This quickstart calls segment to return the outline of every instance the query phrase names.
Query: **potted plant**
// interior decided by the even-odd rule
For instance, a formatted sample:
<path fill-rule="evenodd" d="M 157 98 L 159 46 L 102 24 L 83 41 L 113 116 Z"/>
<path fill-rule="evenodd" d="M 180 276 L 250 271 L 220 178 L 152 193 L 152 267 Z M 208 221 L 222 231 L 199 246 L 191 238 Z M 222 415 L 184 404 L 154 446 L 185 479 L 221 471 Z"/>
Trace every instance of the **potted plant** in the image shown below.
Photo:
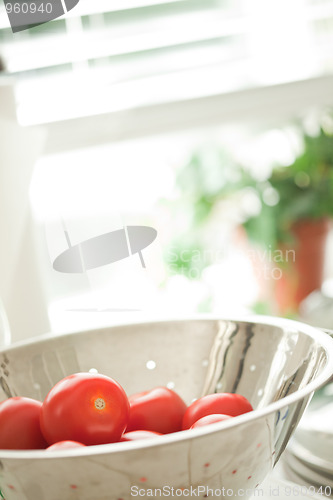
<path fill-rule="evenodd" d="M 301 128 L 303 139 L 303 150 L 290 165 L 282 167 L 275 167 L 266 183 L 257 185 L 257 191 L 262 203 L 262 210 L 257 216 L 249 218 L 243 225 L 251 239 L 258 241 L 269 243 L 273 249 L 279 249 L 279 258 L 274 262 L 279 264 L 281 273 L 275 284 L 275 296 L 281 313 L 295 312 L 303 299 L 314 290 L 321 287 L 323 276 L 326 242 L 333 215 L 333 129 L 328 126 L 331 122 L 326 122 L 326 126 L 321 124 L 317 134 L 311 135 Z M 271 190 L 271 202 L 264 201 L 267 189 Z"/>
<path fill-rule="evenodd" d="M 202 250 L 207 245 L 211 248 L 218 238 L 219 229 L 225 222 L 225 201 L 233 199 L 233 210 L 236 214 L 234 224 L 242 229 L 251 245 L 260 256 L 257 260 L 257 266 L 271 266 L 274 272 L 267 273 L 263 280 L 268 293 L 272 292 L 267 282 L 274 284 L 273 300 L 277 307 L 272 307 L 267 303 L 258 306 L 271 313 L 296 314 L 299 304 L 311 291 L 320 288 L 323 277 L 325 246 L 333 215 L 333 122 L 326 120 L 318 129 L 316 134 L 309 134 L 303 125 L 296 124 L 304 146 L 288 166 L 275 165 L 263 181 L 253 175 L 247 165 L 242 165 L 219 146 L 195 151 L 187 163 L 179 169 L 176 181 L 178 198 L 172 201 L 173 241 L 172 267 L 175 271 L 186 275 L 190 278 L 199 274 L 210 262 L 194 259 L 198 252 L 187 250 L 192 249 Z M 250 192 L 260 201 L 261 209 L 254 214 L 243 196 Z M 183 259 L 184 247 L 191 258 Z"/>

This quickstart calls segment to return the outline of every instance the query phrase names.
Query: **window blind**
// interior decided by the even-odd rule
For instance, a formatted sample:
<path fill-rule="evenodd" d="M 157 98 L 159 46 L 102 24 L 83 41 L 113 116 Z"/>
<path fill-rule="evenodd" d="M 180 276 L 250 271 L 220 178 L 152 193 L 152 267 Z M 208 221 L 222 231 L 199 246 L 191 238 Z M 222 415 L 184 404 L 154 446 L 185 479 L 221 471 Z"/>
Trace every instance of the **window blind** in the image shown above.
<path fill-rule="evenodd" d="M 3 4 L 0 4 L 0 51 L 15 87 L 19 121 L 25 125 L 55 122 L 63 120 L 159 104 L 181 102 L 243 89 L 277 84 L 331 73 L 333 68 L 333 2 L 329 0 L 271 0 L 137 0 L 81 0 L 75 8 L 63 17 L 28 30 L 12 34 Z"/>

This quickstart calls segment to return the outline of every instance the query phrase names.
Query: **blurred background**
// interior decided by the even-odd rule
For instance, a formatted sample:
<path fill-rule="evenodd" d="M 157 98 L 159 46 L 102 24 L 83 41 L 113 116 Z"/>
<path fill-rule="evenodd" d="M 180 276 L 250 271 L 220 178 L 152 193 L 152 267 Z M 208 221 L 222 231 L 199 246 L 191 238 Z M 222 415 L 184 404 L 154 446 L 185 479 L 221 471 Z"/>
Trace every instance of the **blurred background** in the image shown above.
<path fill-rule="evenodd" d="M 13 35 L 3 4 L 0 0 L 0 53 L 3 63 L 0 75 L 0 277 L 0 292 L 14 341 L 51 331 L 62 332 L 145 318 L 211 313 L 227 316 L 260 313 L 297 318 L 322 327 L 333 328 L 333 38 L 333 0 L 327 0 L 133 0 L 83 0 L 64 17 Z M 55 259 L 70 247 L 131 225 L 152 227 L 158 232 L 155 240 L 138 254 L 79 273 L 59 272 L 52 267 Z"/>

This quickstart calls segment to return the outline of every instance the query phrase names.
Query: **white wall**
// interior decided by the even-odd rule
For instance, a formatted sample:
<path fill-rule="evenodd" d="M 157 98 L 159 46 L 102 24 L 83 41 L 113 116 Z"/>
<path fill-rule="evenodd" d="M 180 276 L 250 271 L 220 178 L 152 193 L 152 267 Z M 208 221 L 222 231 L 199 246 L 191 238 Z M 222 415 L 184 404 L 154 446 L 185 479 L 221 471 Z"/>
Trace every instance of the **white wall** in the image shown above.
<path fill-rule="evenodd" d="M 0 86 L 0 242 L 0 293 L 9 321 L 13 341 L 19 340 L 49 331 L 49 326 L 43 296 L 34 246 L 34 237 L 29 200 L 29 188 L 31 177 L 36 160 L 41 155 L 46 136 L 44 130 L 19 127 L 16 120 L 12 88 L 6 82 Z"/>

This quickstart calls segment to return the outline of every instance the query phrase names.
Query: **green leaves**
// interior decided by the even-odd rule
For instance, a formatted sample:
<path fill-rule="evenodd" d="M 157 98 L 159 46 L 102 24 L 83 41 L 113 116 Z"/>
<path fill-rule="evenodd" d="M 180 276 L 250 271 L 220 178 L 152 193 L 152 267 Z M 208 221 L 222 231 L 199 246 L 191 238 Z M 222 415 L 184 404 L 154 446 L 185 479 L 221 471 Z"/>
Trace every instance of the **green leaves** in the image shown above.
<path fill-rule="evenodd" d="M 276 206 L 270 207 L 265 205 L 259 185 L 257 185 L 258 191 L 262 201 L 262 212 L 256 217 L 248 220 L 244 225 L 251 239 L 267 243 L 267 240 L 276 246 L 278 242 L 288 242 L 292 238 L 290 230 L 293 224 L 301 219 L 314 219 L 333 215 L 333 137 L 320 128 L 318 136 L 310 136 L 303 131 L 304 150 L 291 165 L 284 167 L 277 167 L 273 169 L 269 182 L 279 195 L 279 201 Z"/>
<path fill-rule="evenodd" d="M 222 224 L 226 217 L 230 217 L 230 207 L 234 206 L 233 219 L 243 225 L 249 237 L 253 241 L 276 248 L 281 243 L 293 243 L 292 226 L 301 219 L 314 219 L 324 217 L 333 217 L 333 127 L 320 127 L 316 136 L 308 134 L 302 124 L 297 124 L 303 140 L 303 149 L 292 163 L 286 166 L 276 165 L 267 179 L 259 181 L 251 172 L 247 165 L 241 165 L 219 146 L 206 147 L 196 151 L 185 165 L 179 169 L 176 181 L 178 196 L 169 206 L 176 221 L 181 215 L 182 227 L 174 231 L 173 248 L 178 257 L 173 257 L 172 268 L 188 276 L 193 275 L 195 269 L 198 275 L 209 262 L 201 262 L 196 252 L 202 252 L 207 242 L 214 236 L 215 224 Z M 256 210 L 246 196 L 249 191 L 261 206 L 261 210 Z M 182 258 L 184 248 L 189 250 L 190 259 Z M 226 205 L 229 214 L 224 213 Z"/>

